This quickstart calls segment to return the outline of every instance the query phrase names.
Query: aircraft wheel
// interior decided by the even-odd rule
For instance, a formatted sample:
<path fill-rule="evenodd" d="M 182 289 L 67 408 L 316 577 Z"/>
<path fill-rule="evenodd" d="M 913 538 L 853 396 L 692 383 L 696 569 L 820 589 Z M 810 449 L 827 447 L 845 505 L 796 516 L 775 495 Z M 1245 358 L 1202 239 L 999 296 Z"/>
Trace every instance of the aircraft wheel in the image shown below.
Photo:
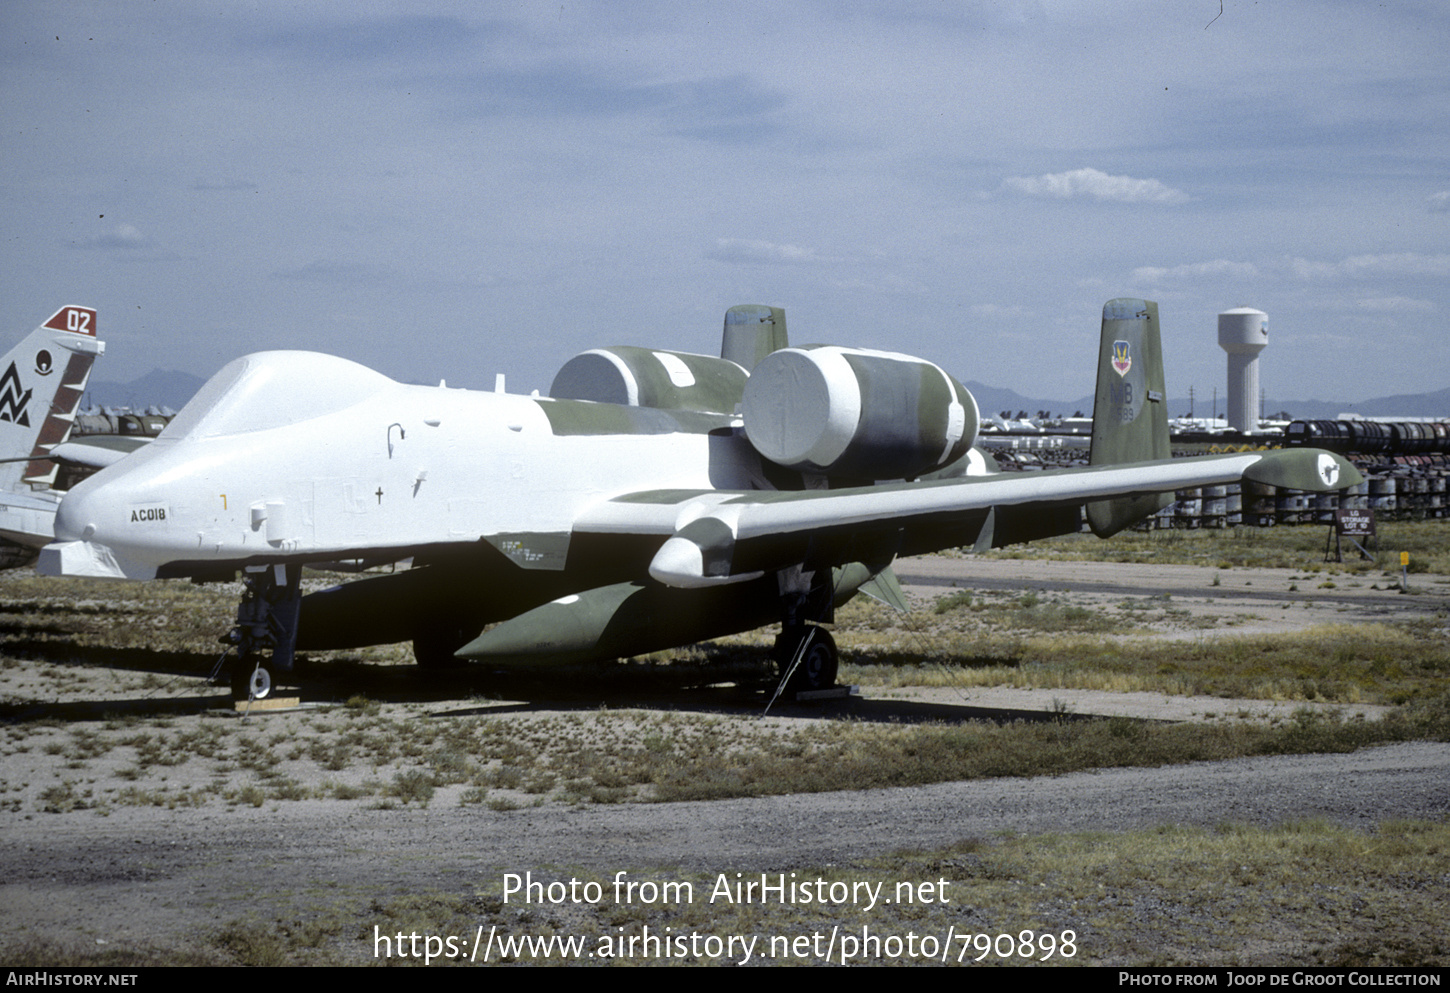
<path fill-rule="evenodd" d="M 268 669 L 260 663 L 254 660 L 243 658 L 238 660 L 231 673 L 232 689 L 234 700 L 241 702 L 252 700 L 263 700 L 270 696 L 273 688 L 272 678 Z"/>
<path fill-rule="evenodd" d="M 835 685 L 838 672 L 838 652 L 833 638 L 829 632 L 820 627 L 810 627 L 791 637 L 782 636 L 777 643 L 777 660 L 784 670 L 791 665 L 803 639 L 809 639 L 805 652 L 791 679 L 790 688 L 795 691 L 829 689 Z"/>

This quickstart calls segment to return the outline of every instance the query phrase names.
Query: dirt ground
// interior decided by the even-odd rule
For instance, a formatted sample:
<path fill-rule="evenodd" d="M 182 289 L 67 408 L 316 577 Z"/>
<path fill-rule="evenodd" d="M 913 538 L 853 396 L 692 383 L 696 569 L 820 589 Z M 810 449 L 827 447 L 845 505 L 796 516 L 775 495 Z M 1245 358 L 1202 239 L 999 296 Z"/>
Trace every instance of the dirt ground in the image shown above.
<path fill-rule="evenodd" d="M 198 715 L 198 702 L 218 693 L 194 681 L 142 691 L 137 680 L 79 671 L 62 681 L 14 671 L 3 687 L 8 744 L 0 761 L 0 835 L 4 841 L 4 878 L 0 882 L 0 934 L 89 947 L 141 942 L 174 948 L 237 918 L 288 919 L 332 901 L 363 908 L 399 894 L 496 888 L 501 874 L 577 868 L 596 872 L 673 867 L 712 872 L 780 871 L 857 859 L 909 846 L 942 846 L 999 831 L 1037 833 L 1239 821 L 1268 824 L 1315 817 L 1358 827 L 1399 818 L 1440 818 L 1450 809 L 1450 745 L 1426 743 L 1382 747 L 1345 755 L 1264 758 L 1156 769 L 1119 769 L 1039 779 L 948 783 L 924 787 L 693 803 L 572 806 L 553 799 L 531 809 L 497 810 L 436 797 L 431 804 L 388 808 L 342 799 L 195 806 L 60 804 L 50 813 L 43 798 L 64 783 L 73 795 L 97 794 L 127 774 L 123 748 L 77 757 L 74 743 L 84 737 L 135 733 L 113 717 L 127 708 L 178 733 L 224 717 Z M 1301 577 L 1287 571 L 928 557 L 900 562 L 897 570 L 909 593 L 926 598 L 954 588 L 1058 591 L 1085 605 L 1164 595 L 1194 615 L 1220 617 L 1221 632 L 1289 631 L 1321 623 L 1436 616 L 1450 608 L 1450 577 L 1414 576 L 1410 595 L 1381 579 Z M 1061 711 L 1184 720 L 1275 711 L 1265 702 L 1068 691 L 907 688 L 881 691 L 823 710 L 788 705 L 770 719 L 786 725 L 854 716 L 883 720 L 952 719 Z M 535 721 L 562 714 L 593 721 L 601 701 L 531 699 L 463 702 L 389 698 L 383 693 L 382 713 L 413 714 L 417 720 L 480 717 Z M 660 699 L 606 701 L 614 718 L 629 707 L 644 728 L 659 711 L 701 712 L 757 722 L 753 709 L 720 690 L 703 689 Z M 308 724 L 295 713 L 247 717 L 259 734 L 305 746 Z M 199 760 L 165 770 L 169 790 L 201 789 L 217 771 Z M 1165 640 L 1213 636 L 1192 629 L 1164 634 Z"/>
<path fill-rule="evenodd" d="M 1402 591 L 1398 580 L 1379 575 L 1301 573 L 1289 570 L 1244 568 L 1222 569 L 1198 566 L 926 556 L 899 561 L 896 573 L 908 590 L 926 594 L 952 588 L 1057 592 L 1072 596 L 1073 603 L 1088 607 L 1107 607 L 1133 598 L 1165 600 L 1199 618 L 1214 619 L 1216 630 L 1242 634 L 1287 632 L 1327 623 L 1356 623 L 1433 616 L 1450 606 L 1450 577 L 1421 574 L 1409 576 L 1408 593 Z M 1183 627 L 1176 637 L 1200 637 L 1204 628 Z"/>

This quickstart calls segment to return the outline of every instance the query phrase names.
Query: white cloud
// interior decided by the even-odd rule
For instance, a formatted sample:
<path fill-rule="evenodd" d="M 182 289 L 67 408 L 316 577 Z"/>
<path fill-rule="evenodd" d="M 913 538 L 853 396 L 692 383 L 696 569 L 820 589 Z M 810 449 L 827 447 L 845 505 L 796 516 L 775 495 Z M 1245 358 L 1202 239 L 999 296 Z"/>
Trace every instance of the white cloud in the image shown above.
<path fill-rule="evenodd" d="M 1338 278 L 1342 274 L 1339 263 L 1319 260 L 1312 260 L 1294 257 L 1284 260 L 1282 264 L 1289 274 L 1303 280 Z"/>
<path fill-rule="evenodd" d="M 1398 296 L 1390 297 L 1362 298 L 1355 301 L 1355 307 L 1361 311 L 1395 313 L 1429 313 L 1437 309 L 1431 301 Z"/>
<path fill-rule="evenodd" d="M 1352 256 L 1337 262 L 1313 260 L 1296 257 L 1288 258 L 1284 263 L 1290 273 L 1304 280 L 1321 279 L 1385 277 L 1450 277 L 1450 254 L 1427 255 L 1420 253 L 1387 253 Z"/>
<path fill-rule="evenodd" d="M 905 294 L 914 295 L 922 295 L 930 292 L 930 287 L 918 281 L 892 273 L 884 273 L 872 279 L 856 278 L 831 281 L 831 286 L 840 291 L 855 293 L 863 292 L 896 296 Z"/>
<path fill-rule="evenodd" d="M 1003 181 L 1001 189 L 1026 196 L 1059 199 L 1087 197 L 1101 201 L 1132 203 L 1176 204 L 1188 201 L 1190 197 L 1184 192 L 1167 186 L 1156 179 L 1139 179 L 1128 176 L 1114 176 L 1092 168 L 1084 168 L 1066 172 L 1029 177 L 1011 177 Z"/>
<path fill-rule="evenodd" d="M 320 259 L 298 266 L 276 270 L 271 274 L 276 278 L 309 282 L 342 284 L 375 283 L 383 279 L 383 273 L 372 266 L 348 261 Z"/>
<path fill-rule="evenodd" d="M 763 240 L 724 238 L 717 240 L 715 248 L 706 253 L 706 257 L 720 261 L 743 263 L 799 264 L 822 261 L 812 249 L 786 244 L 779 244 Z"/>
<path fill-rule="evenodd" d="M 115 248 L 126 249 L 141 248 L 148 242 L 138 229 L 131 225 L 121 224 L 106 232 L 92 236 L 79 243 L 80 247 L 88 248 L 107 249 Z"/>
<path fill-rule="evenodd" d="M 1441 191 L 1434 194 L 1428 198 L 1428 209 L 1432 212 L 1450 212 L 1450 191 Z"/>
<path fill-rule="evenodd" d="M 1352 256 L 1338 261 L 1289 257 L 1257 262 L 1218 259 L 1184 264 L 1172 267 L 1139 267 L 1132 271 L 1133 281 L 1145 283 L 1215 278 L 1248 279 L 1262 277 L 1289 277 L 1304 281 L 1321 281 L 1366 278 L 1409 277 L 1450 277 L 1450 254 L 1430 255 L 1419 253 L 1388 253 Z"/>
<path fill-rule="evenodd" d="M 1217 259 L 1209 261 L 1190 263 L 1172 267 L 1141 267 L 1133 270 L 1132 277 L 1135 282 L 1157 282 L 1186 279 L 1221 278 L 1244 279 L 1256 278 L 1260 273 L 1259 269 L 1254 263 Z"/>
<path fill-rule="evenodd" d="M 970 307 L 970 312 L 975 316 L 988 319 L 1019 319 L 1024 317 L 1031 316 L 1031 311 L 1025 307 L 1018 305 L 978 304 Z"/>

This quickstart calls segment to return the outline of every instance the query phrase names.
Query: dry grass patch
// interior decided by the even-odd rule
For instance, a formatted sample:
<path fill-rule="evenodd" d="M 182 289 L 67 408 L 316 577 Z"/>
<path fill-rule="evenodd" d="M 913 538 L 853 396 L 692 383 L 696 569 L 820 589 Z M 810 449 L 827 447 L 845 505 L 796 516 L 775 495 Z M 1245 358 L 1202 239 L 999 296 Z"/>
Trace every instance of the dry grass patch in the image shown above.
<path fill-rule="evenodd" d="M 1410 552 L 1410 571 L 1450 575 L 1450 528 L 1444 520 L 1378 522 L 1379 552 L 1375 560 L 1362 560 L 1351 546 L 1346 548 L 1344 563 L 1323 562 L 1327 525 L 1284 526 L 1264 528 L 1241 526 L 1224 529 L 1125 531 L 1106 540 L 1087 534 L 1073 534 L 995 550 L 984 554 L 998 558 L 1198 565 L 1227 569 L 1250 567 L 1361 574 L 1381 573 L 1398 578 L 1400 552 Z"/>
<path fill-rule="evenodd" d="M 1264 699 L 1393 704 L 1450 690 L 1450 618 L 1440 615 L 1398 623 L 1325 624 L 1295 633 L 1252 635 L 1217 634 L 1165 642 L 1143 635 L 1146 626 L 1164 622 L 1180 624 L 1188 613 L 1173 606 L 1171 599 L 1126 600 L 1105 611 L 1075 607 L 1052 595 L 988 594 L 962 590 L 942 597 L 932 609 L 901 615 L 875 602 L 856 600 L 838 613 L 843 681 L 868 685 L 1007 686 L 1026 688 L 1071 688 Z"/>
<path fill-rule="evenodd" d="M 1255 755 L 1340 752 L 1392 741 L 1450 740 L 1450 694 L 1398 708 L 1380 721 L 1341 717 L 1335 712 L 1299 710 L 1290 719 L 1268 723 L 1158 724 L 1120 717 L 1103 720 L 1055 720 L 998 725 L 987 722 L 901 726 L 842 721 L 808 727 L 750 751 L 710 753 L 665 769 L 656 782 L 655 799 L 691 800 L 760 795 L 894 787 L 994 777 L 1056 775 L 1093 768 L 1171 765 Z"/>

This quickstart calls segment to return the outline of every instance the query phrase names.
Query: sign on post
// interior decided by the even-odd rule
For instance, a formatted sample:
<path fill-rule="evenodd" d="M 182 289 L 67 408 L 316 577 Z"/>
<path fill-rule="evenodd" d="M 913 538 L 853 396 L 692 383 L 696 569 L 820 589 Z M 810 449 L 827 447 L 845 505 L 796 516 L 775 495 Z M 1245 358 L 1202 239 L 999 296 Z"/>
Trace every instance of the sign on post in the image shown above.
<path fill-rule="evenodd" d="M 1333 561 L 1342 562 L 1341 541 L 1346 540 L 1357 548 L 1362 556 L 1367 559 L 1373 559 L 1374 555 L 1365 548 L 1370 539 L 1374 539 L 1377 552 L 1377 536 L 1375 528 L 1374 511 L 1370 509 L 1337 509 L 1335 513 L 1335 522 L 1333 534 Z M 1331 561 L 1327 541 L 1325 561 Z"/>

